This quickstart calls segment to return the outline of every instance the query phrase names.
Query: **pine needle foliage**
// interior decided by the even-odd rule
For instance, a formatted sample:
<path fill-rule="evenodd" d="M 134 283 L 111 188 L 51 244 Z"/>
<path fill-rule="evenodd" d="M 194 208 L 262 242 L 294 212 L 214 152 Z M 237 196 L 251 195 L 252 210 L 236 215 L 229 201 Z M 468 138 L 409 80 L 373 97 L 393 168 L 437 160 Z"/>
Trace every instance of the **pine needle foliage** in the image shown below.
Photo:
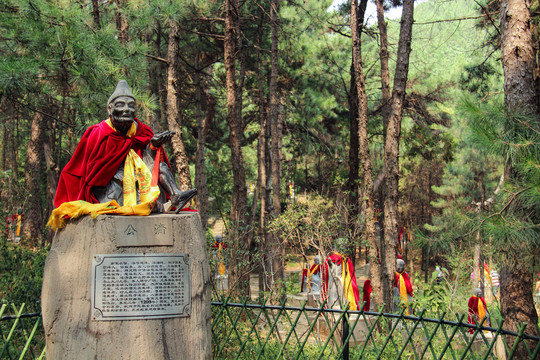
<path fill-rule="evenodd" d="M 484 250 L 497 264 L 506 266 L 510 269 L 531 269 L 540 254 L 540 119 L 536 116 L 506 113 L 502 104 L 480 105 L 465 100 L 462 107 L 462 113 L 466 118 L 470 130 L 468 143 L 473 144 L 488 159 L 498 159 L 504 163 L 505 180 L 502 187 L 493 197 L 492 201 L 471 204 L 465 197 L 447 203 L 442 216 L 433 220 L 433 224 L 424 227 L 434 235 L 429 241 L 430 246 L 436 250 L 446 252 L 458 243 L 469 245 L 476 243 L 478 238 L 485 245 Z M 428 244 L 428 236 L 421 233 L 420 244 Z M 444 192 L 442 186 L 439 191 Z M 486 167 L 490 166 L 487 160 Z"/>

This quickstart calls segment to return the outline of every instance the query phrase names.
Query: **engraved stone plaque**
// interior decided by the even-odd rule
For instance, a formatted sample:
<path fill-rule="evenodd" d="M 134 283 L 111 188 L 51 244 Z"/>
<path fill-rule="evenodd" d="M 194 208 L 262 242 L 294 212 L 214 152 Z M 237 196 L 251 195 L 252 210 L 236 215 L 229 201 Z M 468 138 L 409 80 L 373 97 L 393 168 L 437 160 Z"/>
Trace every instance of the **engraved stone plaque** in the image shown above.
<path fill-rule="evenodd" d="M 120 216 L 116 219 L 115 240 L 118 247 L 162 246 L 173 246 L 173 237 L 171 233 L 172 225 L 172 216 L 162 216 L 158 217 L 154 216 L 139 217 L 127 216 Z"/>
<path fill-rule="evenodd" d="M 91 316 L 93 320 L 112 320 L 153 319 L 190 316 L 191 294 L 189 254 L 166 254 L 102 254 L 94 255 L 92 261 L 92 271 Z"/>

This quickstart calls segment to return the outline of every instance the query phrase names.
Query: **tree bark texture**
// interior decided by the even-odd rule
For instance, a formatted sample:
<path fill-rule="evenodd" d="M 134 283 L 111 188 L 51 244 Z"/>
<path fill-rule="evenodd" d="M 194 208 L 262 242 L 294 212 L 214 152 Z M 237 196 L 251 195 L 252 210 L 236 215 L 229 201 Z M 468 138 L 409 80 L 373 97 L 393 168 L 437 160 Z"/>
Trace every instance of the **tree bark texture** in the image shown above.
<path fill-rule="evenodd" d="M 400 172 L 399 165 L 399 146 L 401 131 L 401 124 L 407 80 L 411 47 L 412 28 L 413 20 L 414 0 L 404 0 L 400 31 L 392 97 L 392 105 L 386 133 L 385 146 L 385 157 L 386 187 L 384 191 L 384 239 L 381 245 L 381 258 L 383 270 L 384 303 L 390 305 L 393 297 L 393 284 L 396 262 L 396 245 L 398 237 L 398 226 L 399 176 Z"/>
<path fill-rule="evenodd" d="M 125 0 L 114 0 L 116 11 L 115 15 L 116 27 L 119 34 L 118 38 L 121 44 L 127 44 L 129 40 L 128 32 L 129 26 L 125 14 L 124 15 Z"/>
<path fill-rule="evenodd" d="M 374 255 L 376 254 L 377 244 L 375 233 L 375 223 L 374 200 L 372 177 L 372 163 L 369 150 L 369 145 L 367 129 L 367 98 L 365 88 L 365 83 L 361 53 L 360 28 L 358 14 L 358 0 L 351 1 L 351 16 L 352 42 L 354 73 L 356 81 L 357 94 L 358 98 L 358 131 L 361 160 L 364 178 L 362 199 L 364 207 L 365 217 L 365 224 L 364 233 L 372 249 L 370 261 L 370 275 L 373 292 L 373 299 L 376 304 L 383 304 L 383 298 L 380 268 L 377 259 Z"/>
<path fill-rule="evenodd" d="M 176 133 L 171 140 L 177 172 L 177 181 L 178 185 L 181 190 L 186 190 L 192 187 L 188 161 L 182 136 L 182 120 L 178 104 L 179 100 L 178 92 L 179 86 L 179 63 L 178 58 L 180 35 L 179 23 L 173 19 L 170 23 L 170 28 L 168 49 L 167 58 L 168 62 L 167 81 L 167 118 L 169 130 Z"/>
<path fill-rule="evenodd" d="M 504 80 L 505 105 L 507 110 L 511 112 L 520 112 L 537 113 L 535 84 L 534 79 L 534 71 L 536 64 L 534 47 L 532 37 L 531 25 L 530 2 L 523 0 L 501 0 L 501 57 L 503 66 Z"/>
<path fill-rule="evenodd" d="M 278 0 L 272 0 L 270 5 L 271 39 L 271 67 L 269 87 L 269 118 L 271 134 L 272 168 L 272 213 L 274 218 L 278 218 L 281 213 L 281 154 L 280 150 L 281 134 L 278 122 L 279 91 L 277 86 L 278 70 Z M 277 290 L 281 288 L 281 284 L 284 278 L 283 246 L 279 232 L 275 232 L 272 237 L 272 241 L 268 255 L 272 262 L 271 282 L 270 280 L 271 287 Z"/>
<path fill-rule="evenodd" d="M 506 112 L 513 113 L 538 114 L 537 96 L 535 86 L 535 76 L 534 71 L 536 64 L 534 46 L 532 38 L 531 25 L 530 2 L 522 0 L 501 0 L 501 55 L 504 74 L 504 95 Z M 514 266 L 503 269 L 501 276 L 501 315 L 506 320 L 505 324 L 510 330 L 518 331 L 518 326 L 525 322 L 529 324 L 525 332 L 529 334 L 538 336 L 538 316 L 535 310 L 532 296 L 533 280 L 534 274 L 520 263 L 518 259 L 513 259 Z M 523 344 L 519 344 L 514 358 L 527 358 L 527 352 Z M 513 169 L 509 168 L 510 178 L 515 177 Z M 511 127 L 508 131 L 512 131 Z"/>
<path fill-rule="evenodd" d="M 237 81 L 236 61 L 237 51 L 236 47 L 238 34 L 238 24 L 239 20 L 237 0 L 225 0 L 225 27 L 224 50 L 224 60 L 226 72 L 227 106 L 227 119 L 229 130 L 229 144 L 231 148 L 231 160 L 233 175 L 233 193 L 230 216 L 231 222 L 236 230 L 232 235 L 234 251 L 238 252 L 232 256 L 231 269 L 229 283 L 236 287 L 235 291 L 245 296 L 249 293 L 249 275 L 245 272 L 247 261 L 247 241 L 239 229 L 246 225 L 247 193 L 241 139 L 243 135 L 242 122 L 238 116 Z"/>
<path fill-rule="evenodd" d="M 195 200 L 204 230 L 206 231 L 208 218 L 208 201 L 207 178 L 205 162 L 205 148 L 206 136 L 209 125 L 213 120 L 215 115 L 215 110 L 216 100 L 209 92 L 206 81 L 197 76 L 197 87 L 196 92 L 198 115 L 197 113 L 198 125 L 198 134 L 195 167 L 195 185 L 198 190 L 198 194 Z"/>
<path fill-rule="evenodd" d="M 381 103 L 382 107 L 381 111 L 384 125 L 383 129 L 386 131 L 387 126 L 390 114 L 391 107 L 390 78 L 388 60 L 389 56 L 388 51 L 387 25 L 384 16 L 384 9 L 383 4 L 384 0 L 376 0 L 379 35 L 380 46 L 381 88 Z"/>
<path fill-rule="evenodd" d="M 534 275 L 529 269 L 515 269 L 506 268 L 501 271 L 500 277 L 500 294 L 501 314 L 505 320 L 504 329 L 512 331 L 519 332 L 519 327 L 524 323 L 528 323 L 524 333 L 535 336 L 539 336 L 538 327 L 538 315 L 535 308 L 532 294 Z M 513 357 L 517 359 L 525 359 L 529 358 L 528 353 L 522 342 L 518 347 Z M 508 344 L 513 344 L 516 338 L 508 335 L 505 339 Z M 534 348 L 537 343 L 529 343 L 529 348 Z"/>
<path fill-rule="evenodd" d="M 29 198 L 27 209 L 24 209 L 25 213 L 25 225 L 22 232 L 34 242 L 42 239 L 43 219 L 43 207 L 41 199 L 41 179 L 43 159 L 43 147 L 44 125 L 44 119 L 42 113 L 36 112 L 32 120 L 30 139 L 27 149 L 25 171 L 25 178 Z"/>
<path fill-rule="evenodd" d="M 97 29 L 101 29 L 100 20 L 99 0 L 92 0 L 92 15 L 94 24 L 96 28 Z"/>

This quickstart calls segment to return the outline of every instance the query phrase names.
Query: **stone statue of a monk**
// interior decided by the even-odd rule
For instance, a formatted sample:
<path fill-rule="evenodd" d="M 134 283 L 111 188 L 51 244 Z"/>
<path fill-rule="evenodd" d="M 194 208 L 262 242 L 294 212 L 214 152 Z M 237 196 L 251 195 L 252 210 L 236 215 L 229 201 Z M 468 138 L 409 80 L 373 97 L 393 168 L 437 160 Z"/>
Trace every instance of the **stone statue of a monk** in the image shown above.
<path fill-rule="evenodd" d="M 168 197 L 177 212 L 198 192 L 195 188 L 183 192 L 177 187 L 166 156 L 161 145 L 170 140 L 174 133 L 167 131 L 154 135 L 153 131 L 135 117 L 135 98 L 125 80 L 120 80 L 115 90 L 108 100 L 107 109 L 109 118 L 88 128 L 79 143 L 71 159 L 62 171 L 55 199 L 55 208 L 66 202 L 81 200 L 91 203 L 104 203 L 114 200 L 120 205 L 135 205 L 146 201 L 153 212 L 162 212 Z"/>

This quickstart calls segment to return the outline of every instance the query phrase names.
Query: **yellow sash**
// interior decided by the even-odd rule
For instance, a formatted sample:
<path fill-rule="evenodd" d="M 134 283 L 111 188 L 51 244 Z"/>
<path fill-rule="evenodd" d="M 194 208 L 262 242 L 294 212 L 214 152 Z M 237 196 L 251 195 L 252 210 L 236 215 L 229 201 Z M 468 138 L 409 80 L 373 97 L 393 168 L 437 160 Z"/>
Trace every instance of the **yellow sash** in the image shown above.
<path fill-rule="evenodd" d="M 223 245 L 224 244 L 220 243 L 218 245 L 218 262 L 219 260 L 218 267 L 218 274 L 222 276 L 225 275 L 226 269 L 224 263 L 223 255 L 222 253 Z"/>
<path fill-rule="evenodd" d="M 478 307 L 479 321 L 480 321 L 486 316 L 486 312 L 482 301 L 481 299 L 477 297 L 478 301 Z"/>
<path fill-rule="evenodd" d="M 140 203 L 153 203 L 158 197 L 160 193 L 158 186 L 151 186 L 152 174 L 139 155 L 131 148 L 126 157 L 124 165 L 123 194 L 124 206 L 130 206 L 137 205 L 136 181 L 139 182 Z M 126 135 L 128 137 L 134 136 L 136 132 L 136 124 L 134 121 Z M 106 122 L 113 130 L 117 131 L 114 127 L 109 118 Z"/>
<path fill-rule="evenodd" d="M 342 260 L 342 275 L 343 283 L 344 297 L 348 300 L 349 304 L 349 310 L 357 310 L 356 301 L 352 284 L 352 280 L 351 275 L 348 269 L 347 262 L 347 257 L 343 255 L 336 252 L 337 255 L 341 256 Z"/>
<path fill-rule="evenodd" d="M 20 236 L 21 231 L 22 219 L 22 215 L 18 215 L 17 218 L 17 219 L 16 236 Z"/>
<path fill-rule="evenodd" d="M 396 273 L 399 277 L 399 292 L 401 301 L 405 306 L 406 308 L 405 315 L 409 315 L 408 302 L 408 296 L 405 281 L 403 275 L 400 273 L 396 272 Z"/>
<path fill-rule="evenodd" d="M 313 267 L 313 270 L 309 270 L 308 273 L 308 278 L 307 285 L 308 289 L 311 289 L 311 278 L 314 273 L 319 270 L 320 266 L 321 265 L 316 265 L 318 266 Z"/>

